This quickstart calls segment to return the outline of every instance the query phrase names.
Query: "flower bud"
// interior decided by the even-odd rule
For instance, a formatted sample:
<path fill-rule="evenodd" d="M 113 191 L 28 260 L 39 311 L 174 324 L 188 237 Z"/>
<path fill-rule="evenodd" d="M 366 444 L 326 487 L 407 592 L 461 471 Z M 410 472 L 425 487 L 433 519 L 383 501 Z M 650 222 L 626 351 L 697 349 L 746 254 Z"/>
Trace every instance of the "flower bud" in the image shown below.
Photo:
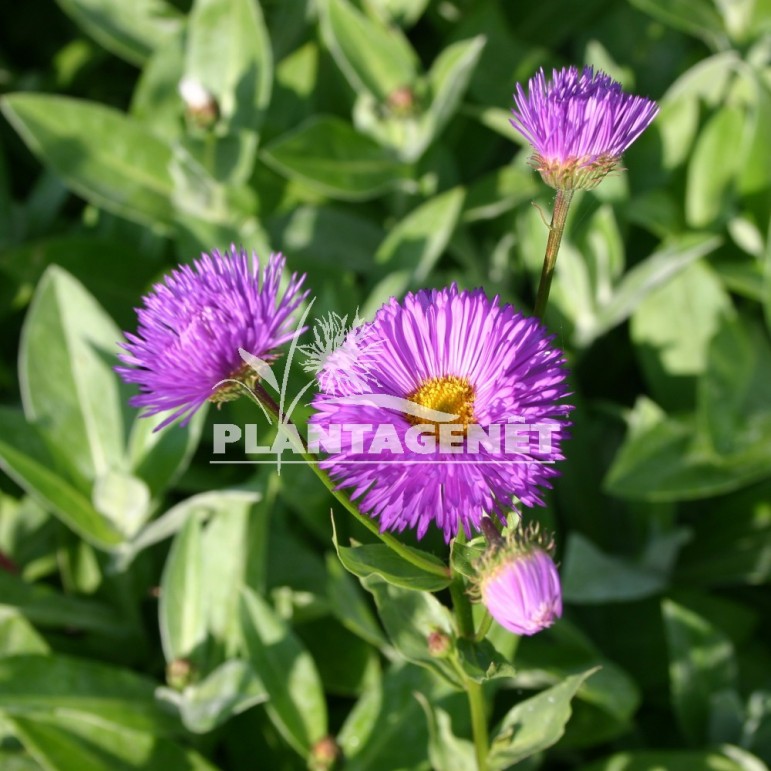
<path fill-rule="evenodd" d="M 342 759 L 342 752 L 340 747 L 332 736 L 325 736 L 316 742 L 311 749 L 308 766 L 311 771 L 329 771 L 337 766 L 338 762 Z"/>
<path fill-rule="evenodd" d="M 523 533 L 510 537 L 501 545 L 497 545 L 483 558 L 478 574 L 478 590 L 482 601 L 492 616 L 501 626 L 518 635 L 532 635 L 552 625 L 562 614 L 561 586 L 556 566 L 550 555 L 552 544 L 539 535 L 537 528 L 529 528 Z"/>
<path fill-rule="evenodd" d="M 179 84 L 178 89 L 186 108 L 186 113 L 191 121 L 202 128 L 207 128 L 213 125 L 219 117 L 219 107 L 215 98 L 198 79 L 190 77 L 184 77 Z"/>
<path fill-rule="evenodd" d="M 434 630 L 428 635 L 427 644 L 429 655 L 435 658 L 444 658 L 450 653 L 452 646 L 452 640 L 447 634 L 439 630 Z"/>

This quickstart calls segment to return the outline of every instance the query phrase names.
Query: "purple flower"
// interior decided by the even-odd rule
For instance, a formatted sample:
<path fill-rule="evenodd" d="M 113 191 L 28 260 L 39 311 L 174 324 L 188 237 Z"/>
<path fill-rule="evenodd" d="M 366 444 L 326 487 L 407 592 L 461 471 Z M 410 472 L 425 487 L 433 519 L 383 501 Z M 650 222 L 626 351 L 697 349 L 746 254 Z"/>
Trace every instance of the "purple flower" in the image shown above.
<path fill-rule="evenodd" d="M 143 298 L 143 307 L 137 310 L 139 325 L 137 334 L 127 333 L 119 358 L 128 366 L 115 368 L 125 381 L 139 385 L 140 393 L 129 400 L 132 406 L 144 408 L 144 416 L 171 411 L 159 428 L 182 416 L 184 425 L 205 402 L 235 398 L 240 392 L 231 381 L 253 382 L 256 374 L 240 355 L 239 348 L 267 363 L 276 357 L 276 348 L 295 337 L 293 313 L 307 295 L 299 290 L 305 278 L 292 275 L 283 294 L 279 287 L 285 260 L 280 254 L 273 254 L 262 271 L 257 257 L 234 247 L 225 256 L 214 250 L 210 256 L 205 254 L 191 265 L 183 265 L 172 271 Z"/>
<path fill-rule="evenodd" d="M 658 112 L 657 104 L 647 98 L 624 93 L 620 84 L 601 71 L 595 73 L 592 67 L 585 67 L 581 73 L 574 67 L 553 70 L 551 82 L 547 82 L 542 68 L 529 80 L 527 93 L 517 84 L 511 123 L 530 143 L 534 148 L 533 164 L 547 184 L 558 189 L 589 189 L 596 186 L 608 173 L 617 167 L 622 155 L 647 127 Z"/>
<path fill-rule="evenodd" d="M 556 566 L 549 554 L 539 547 L 524 548 L 509 544 L 501 548 L 499 556 L 480 576 L 479 587 L 482 601 L 492 616 L 501 626 L 518 635 L 532 635 L 552 625 L 562 614 L 562 602 L 560 581 Z"/>
<path fill-rule="evenodd" d="M 371 345 L 366 363 L 367 393 L 351 394 L 349 389 L 335 388 L 333 379 L 319 379 L 328 389 L 315 397 L 308 431 L 340 438 L 340 443 L 322 463 L 339 487 L 350 489 L 361 511 L 379 520 L 382 531 L 415 528 L 420 539 L 434 522 L 449 541 L 461 526 L 469 536 L 487 512 L 504 519 L 516 499 L 526 505 L 543 504 L 541 488 L 550 486 L 549 479 L 558 473 L 551 463 L 562 458 L 560 445 L 565 436 L 570 406 L 560 403 L 567 393 L 564 359 L 538 320 L 526 317 L 479 290 L 460 292 L 455 285 L 448 288 L 408 294 L 401 304 L 393 298 L 381 308 L 363 333 Z M 513 448 L 503 439 L 517 434 L 525 439 Z M 534 425 L 550 435 L 545 443 L 530 430 Z M 490 436 L 490 445 L 476 441 L 482 434 Z"/>

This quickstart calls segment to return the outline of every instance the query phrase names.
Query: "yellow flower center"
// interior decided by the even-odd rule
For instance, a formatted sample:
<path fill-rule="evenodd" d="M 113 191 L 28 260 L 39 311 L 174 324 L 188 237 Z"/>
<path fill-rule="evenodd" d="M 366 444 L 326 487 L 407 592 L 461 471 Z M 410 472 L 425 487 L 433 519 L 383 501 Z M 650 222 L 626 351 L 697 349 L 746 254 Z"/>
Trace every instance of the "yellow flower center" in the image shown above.
<path fill-rule="evenodd" d="M 409 400 L 423 407 L 452 414 L 457 417 L 447 423 L 461 424 L 465 427 L 475 419 L 473 409 L 475 394 L 473 386 L 464 378 L 452 375 L 447 375 L 427 379 L 414 391 L 407 396 Z M 418 416 L 408 415 L 408 419 L 413 425 L 422 424 L 432 424 L 439 426 L 436 422 Z"/>

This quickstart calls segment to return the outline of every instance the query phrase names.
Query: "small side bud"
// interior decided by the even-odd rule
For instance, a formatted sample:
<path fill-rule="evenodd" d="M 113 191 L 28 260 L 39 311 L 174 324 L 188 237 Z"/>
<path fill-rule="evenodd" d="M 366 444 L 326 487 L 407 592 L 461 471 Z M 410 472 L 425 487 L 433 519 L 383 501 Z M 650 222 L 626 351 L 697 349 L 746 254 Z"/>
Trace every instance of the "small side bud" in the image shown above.
<path fill-rule="evenodd" d="M 175 659 L 168 664 L 166 670 L 166 679 L 169 686 L 174 690 L 181 691 L 193 680 L 194 669 L 190 661 L 186 659 Z"/>
<path fill-rule="evenodd" d="M 216 100 L 200 81 L 194 78 L 185 76 L 180 82 L 178 89 L 184 103 L 187 117 L 195 124 L 202 128 L 208 128 L 216 122 L 219 116 L 219 108 Z"/>
<path fill-rule="evenodd" d="M 308 765 L 309 771 L 331 771 L 337 767 L 343 756 L 341 748 L 333 737 L 328 735 L 317 741 L 311 749 Z"/>
<path fill-rule="evenodd" d="M 446 658 L 450 653 L 452 646 L 452 640 L 447 634 L 439 630 L 434 630 L 428 635 L 427 644 L 429 655 L 435 658 Z"/>
<path fill-rule="evenodd" d="M 415 105 L 415 95 L 411 88 L 404 86 L 393 90 L 387 97 L 387 105 L 391 112 L 399 116 L 405 116 L 409 115 L 414 111 Z"/>

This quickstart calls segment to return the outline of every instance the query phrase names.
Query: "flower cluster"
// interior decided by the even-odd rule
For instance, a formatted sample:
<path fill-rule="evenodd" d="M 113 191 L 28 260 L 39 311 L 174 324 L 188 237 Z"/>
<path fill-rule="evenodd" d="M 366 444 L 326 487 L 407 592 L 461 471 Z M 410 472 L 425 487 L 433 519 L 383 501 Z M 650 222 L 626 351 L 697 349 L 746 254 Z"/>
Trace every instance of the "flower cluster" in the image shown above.
<path fill-rule="evenodd" d="M 557 189 L 589 189 L 594 187 L 609 173 L 617 168 L 622 155 L 647 127 L 659 111 L 656 103 L 644 97 L 624 93 L 620 84 L 602 72 L 586 66 L 581 73 L 574 66 L 553 72 L 551 81 L 547 81 L 542 68 L 529 80 L 527 94 L 518 83 L 514 97 L 515 106 L 510 124 L 528 140 L 534 150 L 532 162 L 546 183 Z"/>

